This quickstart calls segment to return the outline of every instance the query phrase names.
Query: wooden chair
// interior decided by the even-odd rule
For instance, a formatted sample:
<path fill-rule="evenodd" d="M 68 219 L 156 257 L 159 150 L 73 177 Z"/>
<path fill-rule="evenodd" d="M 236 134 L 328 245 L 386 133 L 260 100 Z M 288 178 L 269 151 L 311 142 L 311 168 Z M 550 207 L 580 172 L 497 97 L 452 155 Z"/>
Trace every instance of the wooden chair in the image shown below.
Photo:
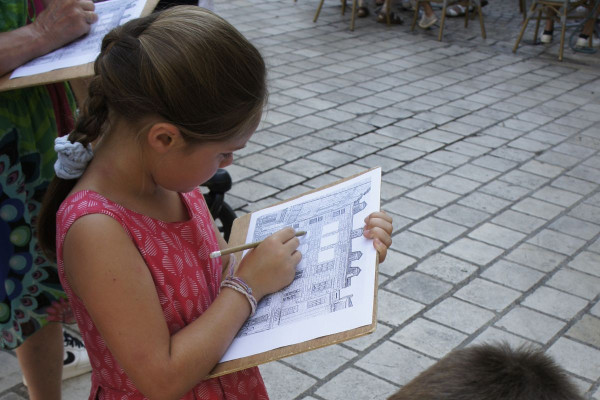
<path fill-rule="evenodd" d="M 519 7 L 519 11 L 522 15 L 523 13 L 523 20 L 525 20 L 527 13 L 527 11 L 526 0 L 518 0 Z"/>
<path fill-rule="evenodd" d="M 350 30 L 352 31 L 354 30 L 356 14 L 357 12 L 357 6 L 358 0 L 352 0 L 352 12 L 351 17 Z M 318 18 L 325 0 L 320 0 L 316 13 L 314 17 L 313 22 L 316 22 Z M 345 14 L 346 4 L 346 0 L 341 0 L 342 8 L 341 14 L 343 15 Z"/>
<path fill-rule="evenodd" d="M 567 0 L 533 0 L 533 1 L 521 28 L 519 35 L 513 49 L 513 53 L 516 51 L 523 36 L 529 22 L 537 13 L 537 17 L 533 41 L 536 44 L 539 32 L 540 22 L 543 19 L 554 18 L 554 16 L 548 16 L 548 10 L 552 10 L 560 20 L 561 26 L 561 33 L 559 49 L 559 61 L 563 61 L 564 47 L 567 25 L 567 19 L 572 18 L 570 15 L 577 7 L 586 3 L 586 0 L 573 1 Z M 546 16 L 542 17 L 542 12 L 546 12 Z"/>
<path fill-rule="evenodd" d="M 451 4 L 459 2 L 455 0 L 416 0 L 416 5 L 411 27 L 411 31 L 413 31 L 417 22 L 420 7 L 422 2 L 427 1 L 431 3 L 442 3 L 442 9 L 439 33 L 438 34 L 438 40 L 441 41 L 443 36 L 444 26 L 446 15 L 447 7 Z M 483 19 L 482 9 L 480 0 L 468 0 L 468 3 L 466 7 L 465 20 L 465 27 L 469 26 L 468 25 L 469 15 L 471 6 L 475 4 L 477 12 L 479 16 L 479 20 L 481 29 L 482 37 L 484 40 L 486 38 L 486 34 Z"/>

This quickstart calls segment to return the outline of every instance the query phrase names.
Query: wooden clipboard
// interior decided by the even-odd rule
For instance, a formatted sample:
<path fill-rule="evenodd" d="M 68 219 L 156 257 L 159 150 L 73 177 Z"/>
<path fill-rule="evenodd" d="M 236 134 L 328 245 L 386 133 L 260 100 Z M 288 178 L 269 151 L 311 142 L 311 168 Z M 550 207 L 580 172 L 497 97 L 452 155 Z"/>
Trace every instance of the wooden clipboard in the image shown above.
<path fill-rule="evenodd" d="M 217 364 L 206 379 L 224 375 L 294 355 L 302 353 L 342 342 L 369 334 L 375 331 L 377 320 L 377 303 L 378 271 L 379 261 L 377 255 L 374 271 L 375 275 L 374 284 L 374 298 L 371 324 L 345 331 L 313 339 L 303 342 L 278 348 L 254 355 Z M 233 246 L 246 243 L 246 238 L 252 214 L 248 214 L 236 219 L 233 224 L 230 236 L 229 244 Z M 348 177 L 317 189 L 315 189 L 277 204 L 282 204 L 303 196 L 307 194 L 317 192 L 361 175 L 372 170 L 369 170 L 364 172 Z M 234 254 L 238 260 L 242 258 L 242 252 Z"/>
<path fill-rule="evenodd" d="M 34 75 L 12 79 L 10 79 L 11 71 L 0 78 L 0 92 L 5 91 L 53 83 L 90 77 L 94 75 L 93 62 L 84 64 L 50 71 Z M 145 16 L 150 14 L 156 6 L 159 0 L 147 0 L 140 16 Z"/>

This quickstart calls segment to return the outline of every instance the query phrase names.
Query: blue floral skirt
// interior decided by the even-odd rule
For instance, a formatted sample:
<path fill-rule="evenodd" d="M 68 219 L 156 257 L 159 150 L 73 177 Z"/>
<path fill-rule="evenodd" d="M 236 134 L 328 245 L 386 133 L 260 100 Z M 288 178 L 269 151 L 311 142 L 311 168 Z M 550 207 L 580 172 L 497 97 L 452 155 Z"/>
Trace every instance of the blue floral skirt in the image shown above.
<path fill-rule="evenodd" d="M 56 130 L 52 108 L 44 87 L 0 93 L 0 343 L 2 348 L 15 349 L 29 336 L 51 321 L 73 323 L 74 318 L 59 280 L 56 265 L 47 259 L 37 244 L 36 233 L 36 220 L 44 193 L 54 173 L 53 168 L 55 157 L 53 146 Z M 31 109 L 38 110 L 32 116 Z"/>

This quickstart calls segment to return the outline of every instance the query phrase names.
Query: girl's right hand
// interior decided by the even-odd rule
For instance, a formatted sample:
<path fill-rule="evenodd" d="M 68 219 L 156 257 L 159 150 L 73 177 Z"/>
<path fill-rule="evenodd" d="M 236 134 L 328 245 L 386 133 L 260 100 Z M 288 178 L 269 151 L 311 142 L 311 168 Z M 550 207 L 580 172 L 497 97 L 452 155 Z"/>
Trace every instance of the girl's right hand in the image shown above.
<path fill-rule="evenodd" d="M 277 291 L 287 286 L 293 281 L 296 271 L 296 267 L 301 260 L 302 256 L 297 249 L 299 245 L 299 238 L 295 236 L 295 231 L 291 228 L 285 228 L 268 237 L 257 247 L 249 252 L 242 260 L 238 269 L 235 274 L 245 281 L 252 289 L 254 296 L 258 302 L 263 296 Z"/>

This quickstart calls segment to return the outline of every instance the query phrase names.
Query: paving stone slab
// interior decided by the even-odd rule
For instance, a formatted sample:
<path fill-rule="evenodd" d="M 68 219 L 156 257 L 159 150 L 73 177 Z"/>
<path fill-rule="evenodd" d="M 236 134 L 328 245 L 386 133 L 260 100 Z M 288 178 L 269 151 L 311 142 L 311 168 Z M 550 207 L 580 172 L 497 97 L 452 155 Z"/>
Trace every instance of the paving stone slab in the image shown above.
<path fill-rule="evenodd" d="M 530 239 L 527 240 L 528 243 L 551 250 L 567 255 L 572 255 L 587 243 L 584 240 L 568 235 L 549 229 L 544 229 Z"/>
<path fill-rule="evenodd" d="M 389 291 L 380 289 L 378 292 L 378 313 L 377 315 L 378 321 L 394 326 L 398 326 L 415 315 L 425 307 L 424 305 L 412 300 L 403 297 Z"/>
<path fill-rule="evenodd" d="M 592 240 L 600 231 L 600 225 L 594 224 L 575 218 L 568 216 L 563 216 L 558 219 L 549 226 L 550 229 L 572 236 L 585 240 Z"/>
<path fill-rule="evenodd" d="M 368 399 L 375 400 L 389 397 L 398 390 L 398 387 L 361 370 L 354 368 L 349 368 L 326 383 L 317 389 L 316 394 L 321 398 L 328 400 Z"/>
<path fill-rule="evenodd" d="M 511 310 L 494 325 L 510 332 L 526 338 L 543 344 L 548 342 L 551 339 L 564 327 L 565 323 L 557 319 L 527 308 L 521 307 L 516 307 Z"/>
<path fill-rule="evenodd" d="M 375 331 L 372 333 L 358 338 L 343 342 L 343 345 L 351 348 L 357 351 L 363 351 L 365 350 L 379 341 L 391 331 L 389 327 L 380 323 L 377 323 Z"/>
<path fill-rule="evenodd" d="M 486 329 L 475 338 L 470 344 L 472 345 L 487 344 L 496 345 L 501 343 L 505 343 L 516 349 L 522 346 L 527 347 L 542 347 L 537 343 L 520 336 L 511 333 L 493 326 Z"/>
<path fill-rule="evenodd" d="M 468 337 L 466 335 L 433 322 L 425 319 L 419 318 L 408 325 L 392 336 L 391 340 L 410 348 L 435 358 L 441 358 L 447 354 L 463 342 Z"/>
<path fill-rule="evenodd" d="M 536 230 L 546 223 L 548 222 L 545 220 L 512 210 L 506 210 L 491 220 L 492 223 L 522 232 L 527 234 Z"/>
<path fill-rule="evenodd" d="M 504 285 L 523 292 L 526 291 L 533 286 L 543 278 L 545 274 L 530 268 L 505 260 L 499 260 L 484 271 L 481 275 L 484 278 Z"/>
<path fill-rule="evenodd" d="M 588 305 L 588 301 L 582 299 L 578 297 L 545 286 L 538 288 L 520 303 L 525 306 L 545 313 L 552 316 L 565 320 L 570 320 Z"/>
<path fill-rule="evenodd" d="M 270 397 L 281 399 L 295 399 L 299 395 L 311 387 L 317 380 L 307 375 L 297 371 L 287 366 L 280 362 L 272 362 L 260 366 L 260 371 L 264 382 Z"/>
<path fill-rule="evenodd" d="M 565 268 L 558 271 L 553 275 L 551 279 L 547 281 L 547 285 L 581 297 L 590 300 L 594 299 L 600 292 L 600 278 L 578 271 Z"/>
<path fill-rule="evenodd" d="M 524 243 L 508 254 L 505 259 L 507 259 L 528 267 L 534 268 L 543 272 L 549 272 L 555 269 L 555 268 L 567 257 L 558 253 L 539 247 L 526 243 Z"/>
<path fill-rule="evenodd" d="M 312 376 L 322 379 L 326 376 L 346 363 L 353 360 L 357 355 L 357 353 L 339 345 L 332 345 L 286 358 L 283 360 L 285 364 L 292 366 L 307 373 Z"/>
<path fill-rule="evenodd" d="M 418 264 L 416 270 L 433 276 L 451 283 L 459 283 L 470 277 L 477 269 L 477 267 L 469 263 L 441 253 L 435 253 Z"/>
<path fill-rule="evenodd" d="M 600 378 L 600 351 L 589 346 L 581 344 L 566 338 L 561 338 L 548 349 L 548 354 L 557 360 L 558 363 L 568 371 L 576 375 L 589 379 L 596 380 Z"/>
<path fill-rule="evenodd" d="M 517 300 L 521 295 L 523 294 L 517 291 L 480 278 L 476 278 L 465 286 L 458 290 L 454 295 L 456 297 L 476 305 L 496 311 L 501 311 Z"/>
<path fill-rule="evenodd" d="M 462 238 L 446 247 L 442 251 L 450 255 L 460 258 L 478 265 L 482 266 L 487 264 L 503 253 L 502 249 L 485 243 L 467 238 Z"/>
<path fill-rule="evenodd" d="M 600 277 L 600 254 L 585 251 L 578 254 L 573 260 L 568 263 L 569 267 L 594 276 Z"/>
<path fill-rule="evenodd" d="M 449 297 L 438 304 L 424 314 L 425 317 L 465 333 L 471 334 L 478 330 L 485 325 L 495 317 L 494 313 L 483 308 L 458 299 L 454 297 Z"/>
<path fill-rule="evenodd" d="M 435 363 L 434 359 L 418 353 L 391 342 L 385 342 L 379 346 L 357 362 L 356 366 L 397 384 L 404 385 L 423 371 Z"/>
<path fill-rule="evenodd" d="M 394 276 L 407 268 L 416 262 L 415 259 L 392 249 L 388 249 L 387 256 L 384 262 L 379 265 L 379 271 L 384 274 L 390 276 Z"/>
<path fill-rule="evenodd" d="M 521 241 L 525 236 L 524 234 L 490 223 L 484 223 L 484 224 L 471 232 L 470 232 L 468 236 L 474 239 L 496 246 L 506 249 L 510 248 Z"/>
<path fill-rule="evenodd" d="M 600 335 L 596 334 L 600 331 L 600 319 L 589 314 L 586 314 L 567 331 L 566 335 L 576 340 L 590 345 L 596 348 L 600 348 Z"/>

